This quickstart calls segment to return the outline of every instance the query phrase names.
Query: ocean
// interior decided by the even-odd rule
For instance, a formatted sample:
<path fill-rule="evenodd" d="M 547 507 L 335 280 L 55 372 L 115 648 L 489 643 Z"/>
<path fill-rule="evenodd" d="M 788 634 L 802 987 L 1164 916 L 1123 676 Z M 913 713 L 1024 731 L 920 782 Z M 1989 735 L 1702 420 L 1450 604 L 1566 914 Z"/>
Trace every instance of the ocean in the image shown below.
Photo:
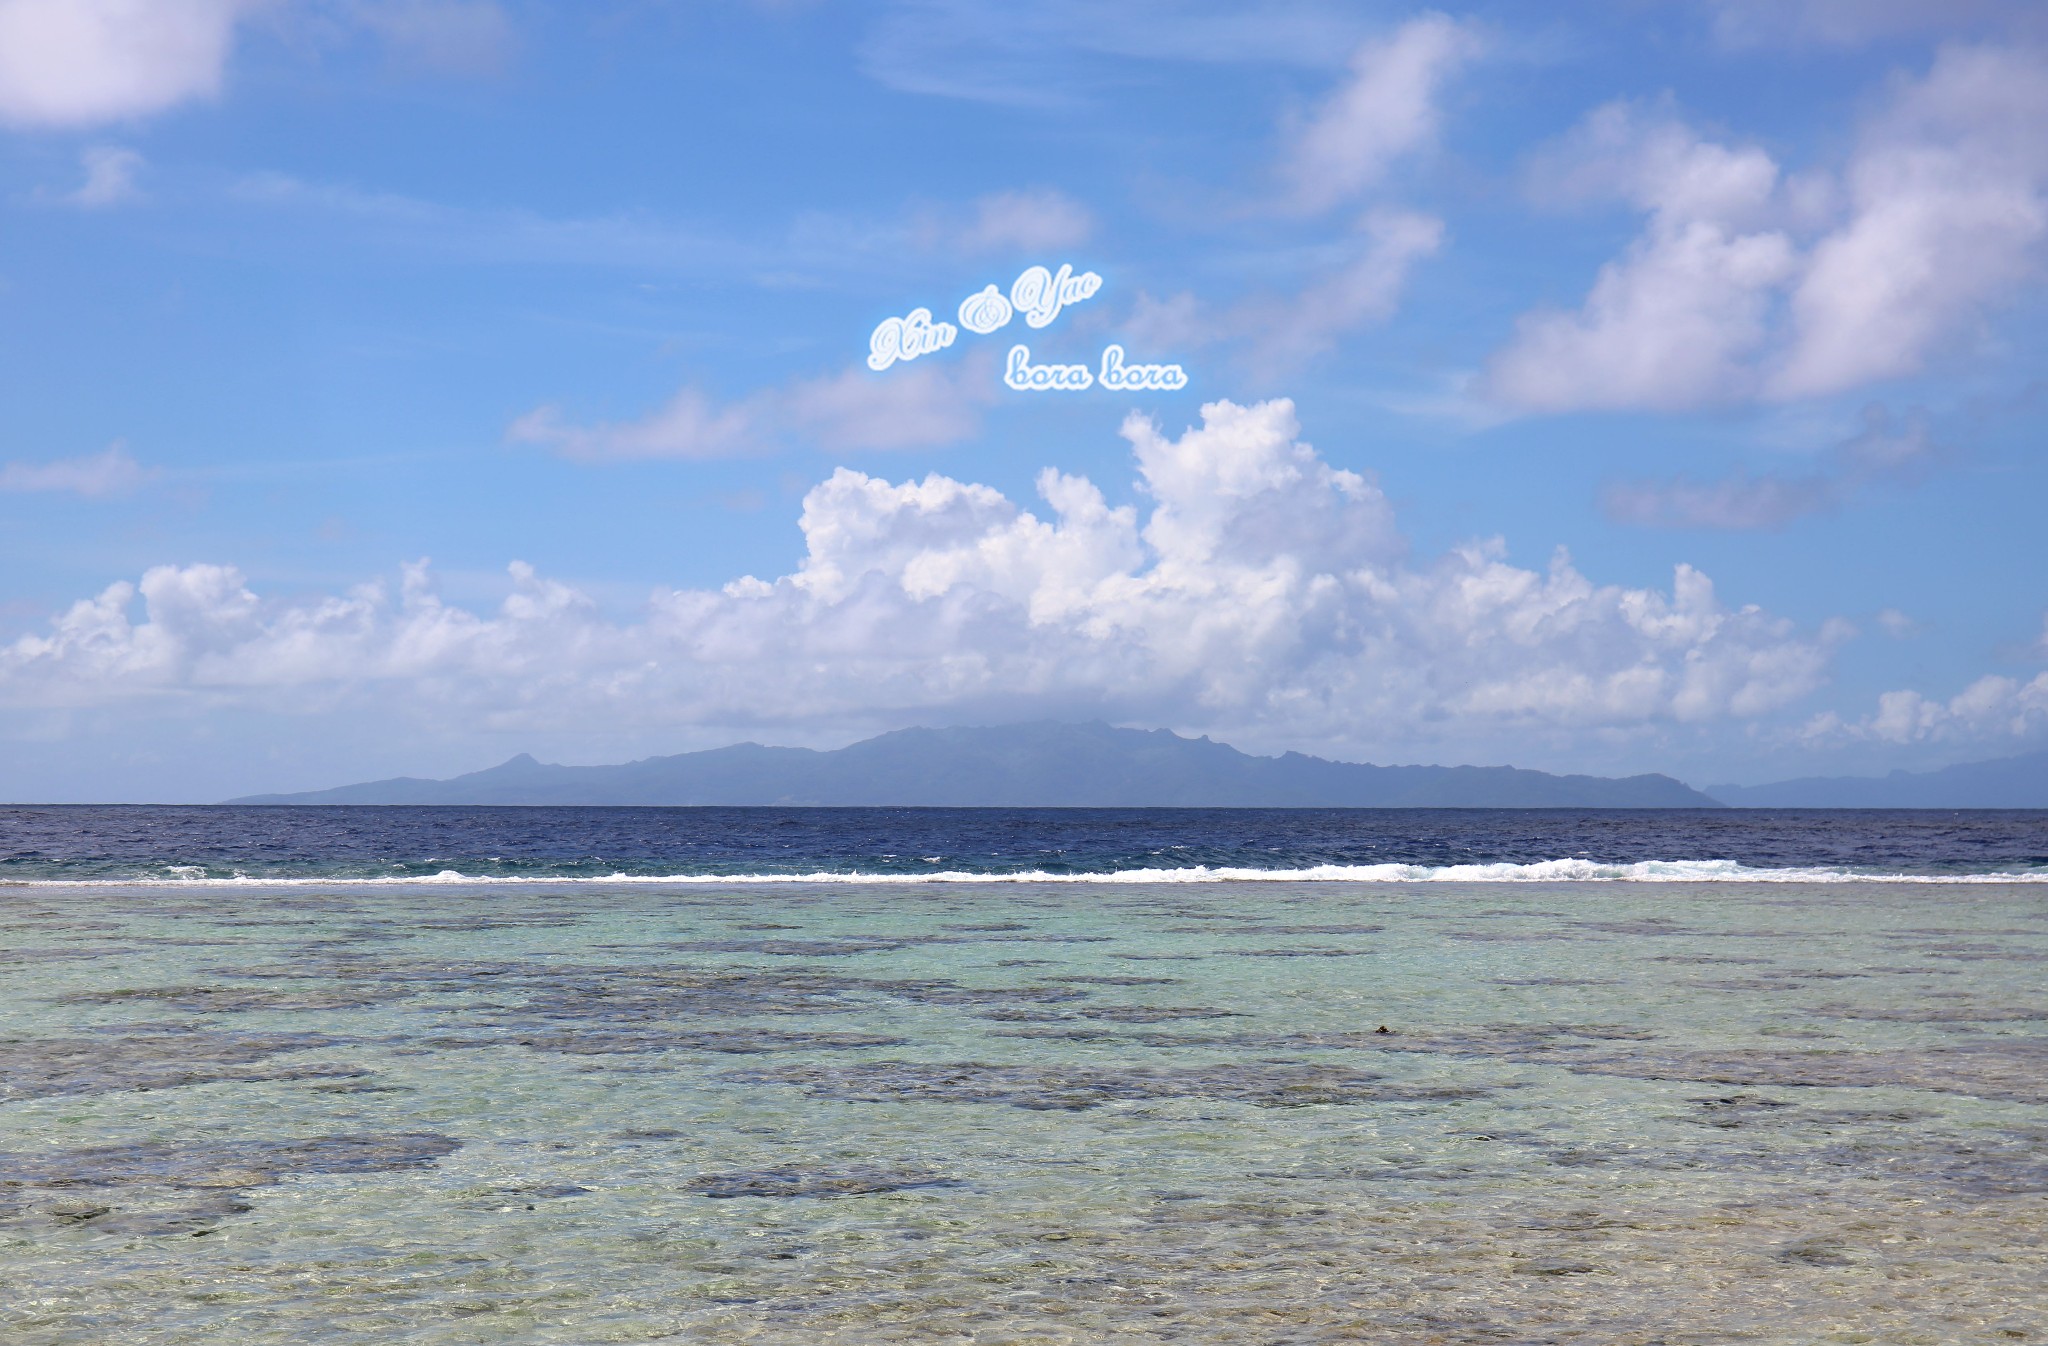
<path fill-rule="evenodd" d="M 10 1343 L 643 1342 L 1633 1343 L 2016 1342 L 2048 1331 L 2048 813 L 247 808 L 0 808 L 0 1339 Z"/>

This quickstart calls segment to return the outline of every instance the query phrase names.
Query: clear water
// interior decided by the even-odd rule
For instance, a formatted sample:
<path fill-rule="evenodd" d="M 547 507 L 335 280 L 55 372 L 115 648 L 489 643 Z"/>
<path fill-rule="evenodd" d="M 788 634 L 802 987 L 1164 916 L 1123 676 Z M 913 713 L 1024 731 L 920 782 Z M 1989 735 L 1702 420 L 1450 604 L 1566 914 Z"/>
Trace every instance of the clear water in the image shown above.
<path fill-rule="evenodd" d="M 2048 1335 L 2048 884 L 1994 882 L 1583 882 L 817 883 L 535 881 L 492 885 L 278 881 L 137 886 L 69 881 L 0 885 L 0 1331 L 8 1343 L 1180 1342 L 2012 1342 Z M 1919 865 L 1985 876 L 2039 845 L 2038 817 L 1975 867 L 1929 848 Z M 1610 863 L 1724 861 L 1705 845 L 1652 857 L 1617 846 Z M 208 864 L 246 865 L 254 845 L 228 837 Z M 289 864 L 348 864 L 300 840 Z M 441 853 L 383 846 L 383 864 Z"/>

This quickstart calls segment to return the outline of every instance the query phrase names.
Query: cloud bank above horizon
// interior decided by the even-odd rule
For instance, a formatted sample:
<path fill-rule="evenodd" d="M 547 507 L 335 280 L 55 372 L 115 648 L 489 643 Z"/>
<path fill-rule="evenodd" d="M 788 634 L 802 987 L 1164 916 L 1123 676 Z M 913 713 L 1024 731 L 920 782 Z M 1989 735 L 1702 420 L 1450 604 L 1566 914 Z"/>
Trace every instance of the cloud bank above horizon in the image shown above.
<path fill-rule="evenodd" d="M 1037 478 L 1044 518 L 993 489 L 937 474 L 899 484 L 842 467 L 803 498 L 803 559 L 774 581 L 741 575 L 717 590 L 660 591 L 637 623 L 608 622 L 588 597 L 515 562 L 513 592 L 493 614 L 441 602 L 425 562 L 408 568 L 396 595 L 377 583 L 315 600 L 265 601 L 228 565 L 161 567 L 74 604 L 52 627 L 0 649 L 0 700 L 13 707 L 153 706 L 167 698 L 274 706 L 353 699 L 558 730 L 586 724 L 890 725 L 926 716 L 1101 714 L 1276 741 L 1386 752 L 1481 736 L 1500 743 L 1561 729 L 1636 732 L 1665 725 L 1757 719 L 1819 687 L 1836 633 L 1808 634 L 1751 606 L 1725 606 L 1704 574 L 1680 564 L 1668 592 L 1594 583 L 1561 552 L 1541 572 L 1511 565 L 1498 539 L 1414 560 L 1379 487 L 1303 445 L 1289 400 L 1242 407 L 1220 400 L 1177 439 L 1135 414 L 1124 425 L 1148 508 L 1111 507 L 1093 481 L 1048 467 Z"/>

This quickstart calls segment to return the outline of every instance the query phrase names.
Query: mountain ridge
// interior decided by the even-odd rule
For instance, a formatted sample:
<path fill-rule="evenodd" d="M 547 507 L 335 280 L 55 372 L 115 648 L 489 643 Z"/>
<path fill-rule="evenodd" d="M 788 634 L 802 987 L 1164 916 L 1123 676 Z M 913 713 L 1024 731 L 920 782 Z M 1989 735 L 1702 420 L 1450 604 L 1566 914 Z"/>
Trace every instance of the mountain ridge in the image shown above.
<path fill-rule="evenodd" d="M 1709 785 L 1703 793 L 1731 807 L 1798 808 L 2003 808 L 2048 809 L 2048 750 L 2009 757 L 1961 764 L 1924 772 L 1895 770 L 1883 777 L 1806 777 L 1753 786 Z"/>
<path fill-rule="evenodd" d="M 1510 767 L 1382 766 L 1334 761 L 1291 752 L 1275 757 L 1257 757 L 1205 737 L 1187 739 L 1170 731 L 1048 722 L 997 726 L 895 730 L 830 752 L 747 743 L 614 765 L 577 767 L 543 764 L 523 752 L 494 767 L 444 780 L 402 777 L 305 792 L 253 795 L 225 801 L 232 804 L 743 806 L 1187 807 L 1507 807 L 1720 808 L 1722 803 L 1668 776 L 1650 774 L 1621 778 L 1561 775 Z"/>

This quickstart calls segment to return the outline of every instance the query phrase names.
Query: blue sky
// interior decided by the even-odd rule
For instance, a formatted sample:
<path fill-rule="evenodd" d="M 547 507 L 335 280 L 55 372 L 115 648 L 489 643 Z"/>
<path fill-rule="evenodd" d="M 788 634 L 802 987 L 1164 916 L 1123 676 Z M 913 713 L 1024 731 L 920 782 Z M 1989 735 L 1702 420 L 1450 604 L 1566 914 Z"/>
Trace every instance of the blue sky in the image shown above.
<path fill-rule="evenodd" d="M 829 746 L 901 725 L 1092 717 L 1362 760 L 1506 762 L 1568 771 L 1666 770 L 1698 783 L 1921 767 L 2025 751 L 2048 741 L 2043 238 L 2048 226 L 2048 28 L 2035 5 L 1977 0 L 1590 0 L 1570 5 L 804 3 L 462 0 L 0 0 L 0 798 L 182 800 L 482 767 L 516 752 L 589 763 L 752 740 Z M 1021 321 L 878 372 L 864 362 L 875 325 L 921 306 L 955 325 L 963 298 L 1066 263 L 1102 284 L 1040 331 Z M 1037 361 L 1096 363 L 1107 344 L 1187 370 L 1185 391 L 1010 391 L 1001 364 L 1020 341 Z"/>

